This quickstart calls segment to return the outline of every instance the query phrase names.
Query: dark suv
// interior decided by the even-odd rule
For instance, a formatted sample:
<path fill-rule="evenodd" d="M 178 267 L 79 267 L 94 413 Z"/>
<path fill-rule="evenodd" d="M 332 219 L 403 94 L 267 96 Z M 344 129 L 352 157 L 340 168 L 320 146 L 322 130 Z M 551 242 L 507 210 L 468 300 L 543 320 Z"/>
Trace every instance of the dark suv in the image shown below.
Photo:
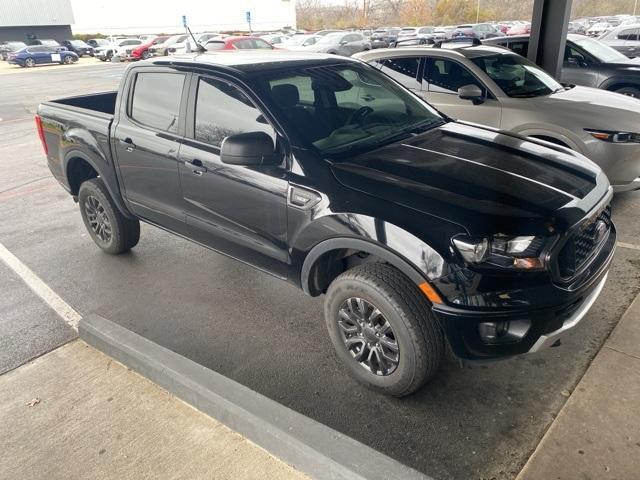
<path fill-rule="evenodd" d="M 448 119 L 387 76 L 364 63 L 339 56 L 276 51 L 185 55 L 140 62 L 128 67 L 118 91 L 62 99 L 41 104 L 36 121 L 52 174 L 79 203 L 80 212 L 91 238 L 105 253 L 118 254 L 133 248 L 139 241 L 140 219 L 286 280 L 313 296 L 325 294 L 324 318 L 336 351 L 354 377 L 369 386 L 394 396 L 412 393 L 436 373 L 448 344 L 458 357 L 469 360 L 488 360 L 537 351 L 552 345 L 583 318 L 604 286 L 617 237 L 608 210 L 612 192 L 606 176 L 595 164 L 561 146 Z"/>
<path fill-rule="evenodd" d="M 579 85 L 604 89 L 635 97 L 640 97 L 640 58 L 631 59 L 600 41 L 583 35 L 570 34 L 568 35 L 560 81 L 566 84 Z M 528 52 L 529 35 L 487 39 L 483 43 L 489 45 L 498 45 L 508 48 L 521 55 L 526 57 Z"/>

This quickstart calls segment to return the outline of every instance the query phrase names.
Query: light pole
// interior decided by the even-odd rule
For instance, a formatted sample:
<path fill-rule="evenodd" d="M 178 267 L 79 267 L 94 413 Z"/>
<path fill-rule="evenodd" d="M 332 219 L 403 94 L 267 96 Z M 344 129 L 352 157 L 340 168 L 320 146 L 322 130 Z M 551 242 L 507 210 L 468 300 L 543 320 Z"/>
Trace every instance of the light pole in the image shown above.
<path fill-rule="evenodd" d="M 477 6 L 476 19 L 476 23 L 479 23 L 479 19 L 480 5 L 480 0 L 477 0 Z M 637 2 L 637 0 L 636 0 L 636 4 Z"/>
<path fill-rule="evenodd" d="M 638 0 L 635 0 L 633 12 L 634 17 L 636 14 L 638 4 Z"/>

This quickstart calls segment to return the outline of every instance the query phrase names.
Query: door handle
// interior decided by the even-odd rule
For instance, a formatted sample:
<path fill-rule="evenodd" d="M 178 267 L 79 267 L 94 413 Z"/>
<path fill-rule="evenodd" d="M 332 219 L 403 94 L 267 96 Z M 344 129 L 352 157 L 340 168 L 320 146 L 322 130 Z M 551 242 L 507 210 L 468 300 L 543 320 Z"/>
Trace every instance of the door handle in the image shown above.
<path fill-rule="evenodd" d="M 190 160 L 185 160 L 185 165 L 188 165 L 192 167 L 192 170 L 193 174 L 200 176 L 204 173 L 208 171 L 208 170 L 203 164 L 201 160 L 197 159 L 194 159 Z"/>
<path fill-rule="evenodd" d="M 132 152 L 135 147 L 135 145 L 132 140 L 131 138 L 127 137 L 124 139 L 120 139 L 119 142 L 121 145 L 125 146 L 127 152 Z"/>

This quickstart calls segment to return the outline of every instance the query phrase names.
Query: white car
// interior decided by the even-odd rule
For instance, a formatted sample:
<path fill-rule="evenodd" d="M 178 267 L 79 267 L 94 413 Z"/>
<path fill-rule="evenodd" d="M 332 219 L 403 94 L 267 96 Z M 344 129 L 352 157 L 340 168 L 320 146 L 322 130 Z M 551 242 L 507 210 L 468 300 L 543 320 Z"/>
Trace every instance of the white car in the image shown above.
<path fill-rule="evenodd" d="M 187 39 L 188 35 L 186 34 L 177 34 L 179 35 L 174 35 L 168 38 L 163 42 L 155 45 L 149 48 L 149 52 L 151 56 L 164 56 L 169 54 L 169 48 L 176 44 L 183 42 Z"/>
<path fill-rule="evenodd" d="M 613 28 L 608 22 L 597 22 L 586 30 L 587 35 L 593 37 L 598 37 L 604 34 Z"/>
<path fill-rule="evenodd" d="M 299 51 L 303 51 L 308 49 L 306 48 L 315 45 L 319 39 L 324 38 L 320 35 L 310 34 L 299 34 L 293 36 L 289 38 L 284 42 L 278 45 L 277 44 L 277 48 L 288 50 Z"/>
<path fill-rule="evenodd" d="M 142 40 L 138 39 L 124 38 L 126 39 L 112 39 L 108 45 L 99 47 L 94 50 L 95 57 L 102 61 L 110 61 L 115 56 L 120 56 L 122 59 L 122 53 L 126 51 L 129 46 L 131 50 L 136 46 L 142 44 Z"/>
<path fill-rule="evenodd" d="M 275 45 L 279 45 L 284 43 L 290 37 L 289 35 L 279 34 L 269 34 L 265 35 L 262 35 L 259 37 L 266 41 L 275 46 Z"/>
<path fill-rule="evenodd" d="M 581 86 L 565 87 L 532 62 L 506 49 L 487 46 L 464 46 L 456 48 L 451 43 L 451 48 L 416 47 L 375 50 L 354 55 L 354 57 L 367 62 L 387 74 L 450 117 L 537 138 L 581 153 L 599 165 L 609 177 L 615 192 L 640 190 L 640 100 L 613 92 Z"/>
<path fill-rule="evenodd" d="M 184 40 L 175 43 L 169 46 L 167 50 L 168 55 L 174 55 L 187 53 L 187 51 L 197 51 L 197 46 L 189 35 Z M 224 38 L 226 35 L 214 32 L 209 32 L 205 33 L 193 34 L 198 44 L 204 46 L 209 40 L 218 40 Z"/>

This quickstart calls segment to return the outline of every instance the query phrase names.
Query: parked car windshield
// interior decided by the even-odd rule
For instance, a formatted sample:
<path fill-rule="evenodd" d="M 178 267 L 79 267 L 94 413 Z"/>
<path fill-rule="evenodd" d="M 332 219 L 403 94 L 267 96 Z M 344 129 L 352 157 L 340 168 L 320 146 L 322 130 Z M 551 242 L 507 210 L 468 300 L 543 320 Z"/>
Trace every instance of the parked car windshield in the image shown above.
<path fill-rule="evenodd" d="M 597 40 L 584 36 L 577 36 L 572 37 L 572 41 L 598 60 L 605 63 L 629 63 L 629 58 L 611 47 Z"/>
<path fill-rule="evenodd" d="M 71 40 L 70 43 L 72 45 L 75 47 L 78 47 L 83 48 L 90 47 L 84 41 L 80 40 Z"/>
<path fill-rule="evenodd" d="M 319 40 L 316 43 L 316 45 L 337 45 L 340 41 L 344 35 L 342 32 L 338 32 L 340 33 L 331 33 L 324 36 Z"/>
<path fill-rule="evenodd" d="M 284 122 L 324 156 L 338 158 L 346 153 L 351 154 L 357 151 L 365 151 L 409 137 L 443 122 L 442 118 L 435 110 L 384 75 L 365 65 L 344 65 L 319 66 L 261 73 L 256 73 L 259 85 L 279 111 Z"/>
<path fill-rule="evenodd" d="M 505 53 L 472 58 L 473 63 L 486 73 L 508 96 L 521 98 L 548 95 L 563 88 L 556 80 L 534 64 L 516 54 Z"/>

